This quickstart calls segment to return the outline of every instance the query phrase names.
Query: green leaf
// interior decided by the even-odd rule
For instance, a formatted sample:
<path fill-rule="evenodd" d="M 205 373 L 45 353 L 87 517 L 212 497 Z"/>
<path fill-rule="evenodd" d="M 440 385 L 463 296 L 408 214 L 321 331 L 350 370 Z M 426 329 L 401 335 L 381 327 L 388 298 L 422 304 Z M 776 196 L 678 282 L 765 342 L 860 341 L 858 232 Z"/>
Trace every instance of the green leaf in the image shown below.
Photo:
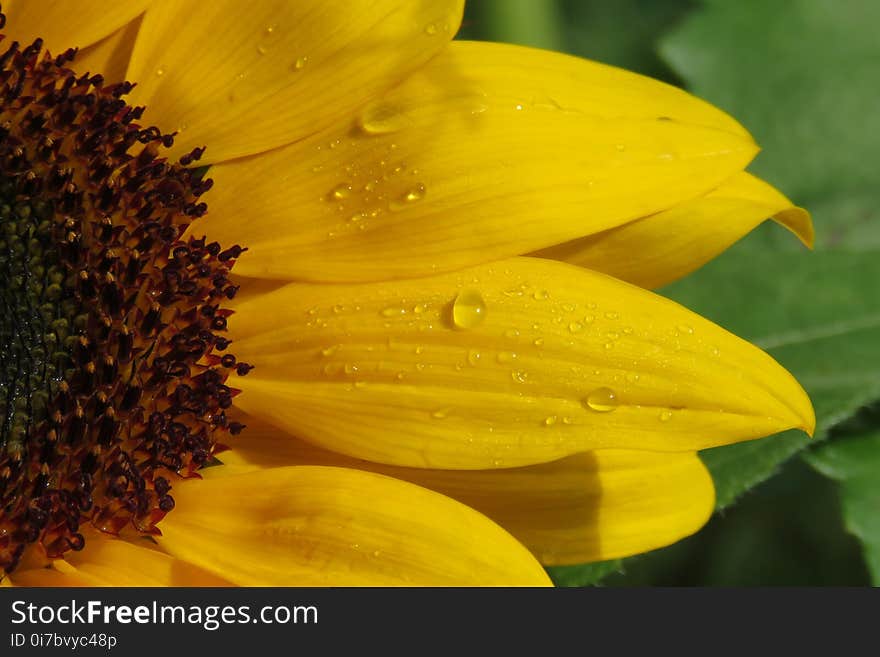
<path fill-rule="evenodd" d="M 625 560 L 619 571 L 603 579 L 603 586 L 784 586 L 800 585 L 817 586 L 864 586 L 871 583 L 858 541 L 846 531 L 840 512 L 839 486 L 802 462 L 798 457 L 787 462 L 776 476 L 751 490 L 734 507 L 715 515 L 709 523 L 695 535 L 668 547 Z"/>
<path fill-rule="evenodd" d="M 880 475 L 880 430 L 875 428 L 867 434 L 846 436 L 839 440 L 832 441 L 805 455 L 805 459 L 817 470 L 828 477 L 839 482 L 844 520 L 847 530 L 861 542 L 866 563 L 871 572 L 874 585 L 880 585 Z"/>
<path fill-rule="evenodd" d="M 811 396 L 819 420 L 816 435 L 812 440 L 801 432 L 794 431 L 754 441 L 708 450 L 701 454 L 714 478 L 719 509 L 728 506 L 745 492 L 772 476 L 794 455 L 824 439 L 831 428 L 853 415 L 859 408 L 880 397 L 880 297 L 876 290 L 876 281 L 880 280 L 880 253 L 755 253 L 748 245 L 740 244 L 691 276 L 665 289 L 663 293 L 742 337 L 763 347 L 795 375 Z M 571 586 L 594 584 L 628 566 L 630 560 L 549 569 L 556 584 Z"/>
<path fill-rule="evenodd" d="M 547 569 L 556 586 L 565 587 L 577 587 L 597 584 L 606 577 L 621 570 L 621 560 L 606 561 L 579 565 L 551 567 Z"/>
<path fill-rule="evenodd" d="M 880 23 L 880 4 L 874 0 L 788 0 L 779 3 L 763 0 L 704 1 L 704 7 L 692 13 L 682 25 L 661 42 L 661 54 L 685 80 L 691 91 L 730 112 L 752 132 L 763 149 L 752 169 L 815 214 L 818 248 L 844 247 L 861 250 L 874 249 L 880 244 L 880 223 L 877 210 L 880 193 L 873 164 L 880 149 L 880 115 L 877 111 L 877 72 L 880 68 L 880 50 L 877 46 L 876 26 Z M 772 244 L 789 248 L 789 240 L 780 232 L 760 231 L 763 238 Z"/>
<path fill-rule="evenodd" d="M 880 299 L 875 286 L 880 277 L 880 255 L 873 253 L 753 253 L 740 244 L 690 277 L 667 288 L 663 293 L 768 351 L 797 378 L 811 396 L 819 420 L 816 436 L 812 441 L 801 432 L 789 432 L 761 440 L 708 450 L 702 454 L 715 479 L 719 509 L 728 505 L 748 489 L 772 475 L 783 461 L 826 436 L 827 430 L 855 413 L 860 407 L 880 397 Z"/>
<path fill-rule="evenodd" d="M 459 38 L 493 40 L 554 49 L 607 63 L 665 80 L 677 81 L 677 77 L 657 54 L 655 47 L 658 38 L 694 6 L 694 0 L 616 0 L 612 2 L 605 0 L 469 0 Z"/>

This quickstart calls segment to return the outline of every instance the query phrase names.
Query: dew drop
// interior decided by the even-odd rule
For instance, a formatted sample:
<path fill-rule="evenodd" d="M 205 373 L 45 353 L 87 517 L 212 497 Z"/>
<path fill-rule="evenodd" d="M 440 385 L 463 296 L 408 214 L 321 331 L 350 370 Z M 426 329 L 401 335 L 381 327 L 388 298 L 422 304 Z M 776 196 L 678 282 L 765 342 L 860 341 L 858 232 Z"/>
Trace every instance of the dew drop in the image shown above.
<path fill-rule="evenodd" d="M 689 334 L 689 335 L 694 333 L 694 328 L 688 325 L 679 325 L 677 328 L 678 332 L 684 334 Z"/>
<path fill-rule="evenodd" d="M 339 350 L 339 345 L 333 345 L 325 348 L 321 350 L 321 354 L 325 357 L 329 357 L 335 354 Z"/>
<path fill-rule="evenodd" d="M 265 45 L 259 45 L 258 47 L 257 45 L 257 50 L 258 54 L 263 55 L 267 54 L 268 50 Z"/>
<path fill-rule="evenodd" d="M 595 316 L 591 314 L 586 314 L 582 321 L 586 324 L 590 324 L 594 322 L 595 320 Z"/>
<path fill-rule="evenodd" d="M 605 312 L 605 317 L 610 320 L 615 320 L 619 318 L 619 314 L 615 312 Z"/>
<path fill-rule="evenodd" d="M 358 118 L 358 124 L 363 131 L 369 134 L 385 134 L 397 131 L 402 127 L 403 113 L 399 106 L 385 102 L 371 103 L 365 108 Z"/>
<path fill-rule="evenodd" d="M 424 184 L 418 183 L 406 193 L 403 197 L 403 201 L 407 203 L 412 203 L 420 200 L 424 197 L 426 192 L 426 188 Z"/>
<path fill-rule="evenodd" d="M 296 59 L 293 65 L 293 71 L 301 71 L 305 67 L 308 62 L 308 57 L 303 56 Z"/>
<path fill-rule="evenodd" d="M 416 304 L 413 308 L 412 310 L 414 314 L 422 314 L 427 310 L 427 306 L 424 304 Z"/>
<path fill-rule="evenodd" d="M 352 192 L 352 188 L 351 184 L 347 183 L 341 183 L 332 189 L 330 195 L 332 199 L 337 200 L 343 200 L 349 197 Z"/>
<path fill-rule="evenodd" d="M 505 336 L 509 338 L 516 338 L 520 336 L 520 333 L 518 329 L 513 328 L 506 331 L 505 332 Z"/>
<path fill-rule="evenodd" d="M 446 408 L 441 408 L 432 412 L 431 416 L 436 419 L 442 419 L 447 418 L 452 409 Z"/>
<path fill-rule="evenodd" d="M 468 353 L 467 359 L 469 364 L 472 366 L 476 366 L 480 362 L 481 356 L 482 358 L 481 352 L 475 349 L 471 349 Z"/>
<path fill-rule="evenodd" d="M 537 338 L 533 341 L 534 346 L 540 347 L 544 345 L 544 341 L 545 342 L 543 338 Z"/>
<path fill-rule="evenodd" d="M 497 354 L 497 361 L 500 363 L 508 363 L 512 362 L 518 358 L 518 354 L 514 352 L 507 351 L 503 351 Z"/>
<path fill-rule="evenodd" d="M 155 74 L 157 77 L 162 77 L 165 73 L 165 69 L 162 67 L 160 67 L 156 69 Z"/>
<path fill-rule="evenodd" d="M 528 377 L 528 373 L 524 371 L 520 370 L 515 370 L 511 372 L 511 378 L 517 383 L 524 384 Z"/>
<path fill-rule="evenodd" d="M 548 291 L 543 289 L 541 290 L 536 290 L 532 295 L 535 300 L 544 300 L 548 299 L 550 295 Z"/>
<path fill-rule="evenodd" d="M 433 36 L 438 33 L 439 29 L 436 23 L 430 23 L 425 26 L 424 31 L 426 35 Z"/>
<path fill-rule="evenodd" d="M 572 333 L 576 333 L 581 331 L 584 327 L 582 323 L 578 322 L 574 321 L 576 322 L 571 322 L 569 325 L 569 331 Z"/>
<path fill-rule="evenodd" d="M 552 426 L 556 424 L 558 420 L 557 416 L 553 415 L 546 417 L 543 422 L 544 426 Z"/>
<path fill-rule="evenodd" d="M 402 307 L 398 306 L 390 306 L 381 310 L 381 315 L 388 318 L 402 316 L 406 314 L 406 309 Z"/>
<path fill-rule="evenodd" d="M 472 289 L 463 289 L 457 296 L 453 305 L 453 321 L 456 327 L 462 329 L 471 329 L 477 327 L 484 321 L 486 314 L 486 305 L 482 296 L 479 291 Z"/>
<path fill-rule="evenodd" d="M 606 412 L 613 411 L 618 405 L 617 395 L 613 390 L 607 387 L 600 387 L 590 393 L 585 400 L 586 406 L 592 410 L 598 412 Z"/>
<path fill-rule="evenodd" d="M 668 410 L 664 410 L 659 414 L 659 418 L 661 422 L 665 422 L 669 421 L 672 417 L 672 411 Z"/>

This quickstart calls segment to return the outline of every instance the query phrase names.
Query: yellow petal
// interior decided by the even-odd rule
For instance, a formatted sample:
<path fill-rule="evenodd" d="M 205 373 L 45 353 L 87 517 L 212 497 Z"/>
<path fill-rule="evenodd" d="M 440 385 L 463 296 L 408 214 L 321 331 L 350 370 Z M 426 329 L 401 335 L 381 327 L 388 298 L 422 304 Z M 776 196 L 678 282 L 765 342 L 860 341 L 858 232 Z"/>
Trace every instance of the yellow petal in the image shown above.
<path fill-rule="evenodd" d="M 179 154 L 207 144 L 206 159 L 212 162 L 257 153 L 299 139 L 348 117 L 356 107 L 404 78 L 440 50 L 458 29 L 464 0 L 267 0 L 251 3 L 234 0 L 160 0 L 149 7 L 127 76 L 139 83 L 132 95 L 133 101 L 150 107 L 150 115 L 166 131 L 179 131 L 174 150 Z"/>
<path fill-rule="evenodd" d="M 43 38 L 45 46 L 52 54 L 58 54 L 71 47 L 83 48 L 92 45 L 129 23 L 143 12 L 150 0 L 127 0 L 123 1 L 95 0 L 60 1 L 56 0 L 5 0 L 3 4 L 3 11 L 7 17 L 7 24 L 3 31 L 9 38 L 28 44 L 38 37 Z"/>
<path fill-rule="evenodd" d="M 140 17 L 133 21 L 97 43 L 79 51 L 72 66 L 78 72 L 99 73 L 103 75 L 107 85 L 124 81 L 128 64 L 141 23 Z"/>
<path fill-rule="evenodd" d="M 811 432 L 815 421 L 809 399 L 794 379 L 767 354 L 671 301 L 601 274 L 549 260 L 516 258 L 447 275 L 389 283 L 350 285 L 291 284 L 242 304 L 230 322 L 234 353 L 257 369 L 229 383 L 245 391 L 234 400 L 237 406 L 315 444 L 360 458 L 405 466 L 470 469 L 517 466 L 554 460 L 578 452 L 604 448 L 688 451 L 763 436 L 796 426 Z M 485 311 L 476 313 L 480 295 Z"/>
<path fill-rule="evenodd" d="M 50 566 L 45 568 L 32 568 L 14 572 L 10 578 L 15 586 L 181 586 L 187 587 L 230 586 L 229 581 L 152 548 L 133 544 L 125 540 L 115 539 L 93 534 L 87 537 L 85 549 L 81 552 L 68 552 L 63 559 L 54 560 Z"/>
<path fill-rule="evenodd" d="M 298 466 L 272 469 L 225 477 L 212 468 L 204 470 L 205 480 L 183 482 L 173 486 L 176 508 L 161 522 L 161 546 L 169 552 L 225 576 L 242 585 L 337 585 L 547 585 L 547 576 L 530 553 L 503 530 L 477 512 L 439 494 L 384 476 L 344 468 Z"/>
<path fill-rule="evenodd" d="M 225 465 L 216 470 L 217 475 L 250 469 L 291 465 L 331 465 L 367 470 L 411 482 L 453 498 L 485 514 L 508 531 L 546 565 L 581 563 L 623 557 L 668 545 L 698 530 L 711 515 L 714 504 L 714 489 L 710 475 L 695 453 L 667 453 L 636 451 L 603 450 L 572 456 L 555 462 L 521 468 L 473 471 L 433 470 L 382 465 L 347 457 L 307 444 L 255 418 L 246 417 L 247 428 L 234 443 L 234 448 L 219 455 Z"/>
<path fill-rule="evenodd" d="M 212 168 L 211 218 L 196 228 L 223 242 L 246 244 L 250 249 L 235 267 L 242 275 L 326 281 L 364 281 L 427 275 L 519 254 L 608 229 L 703 195 L 743 168 L 756 152 L 756 145 L 738 124 L 718 110 L 676 88 L 625 71 L 560 54 L 500 44 L 453 42 L 448 49 L 381 99 L 366 106 L 352 123 L 340 123 L 310 138 L 270 153 Z"/>
<path fill-rule="evenodd" d="M 795 206 L 772 186 L 745 172 L 741 172 L 707 195 L 681 204 L 663 212 L 587 237 L 539 251 L 532 255 L 561 260 L 603 272 L 646 288 L 657 288 L 689 274 L 716 256 L 767 218 L 771 217 L 795 234 L 806 246 L 812 248 L 814 233 L 809 213 Z"/>

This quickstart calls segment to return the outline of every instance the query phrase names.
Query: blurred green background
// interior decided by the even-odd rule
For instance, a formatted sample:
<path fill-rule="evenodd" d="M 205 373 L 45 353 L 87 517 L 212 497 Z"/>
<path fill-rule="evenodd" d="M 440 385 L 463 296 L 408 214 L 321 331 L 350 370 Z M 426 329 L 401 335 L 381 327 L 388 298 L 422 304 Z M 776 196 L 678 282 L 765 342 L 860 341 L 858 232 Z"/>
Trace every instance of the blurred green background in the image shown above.
<path fill-rule="evenodd" d="M 718 490 L 718 511 L 702 532 L 671 547 L 621 561 L 550 569 L 559 585 L 880 585 L 880 257 L 880 218 L 877 213 L 876 157 L 880 150 L 880 88 L 876 82 L 880 53 L 875 33 L 880 20 L 880 3 L 870 0 L 469 0 L 459 38 L 500 41 L 558 50 L 630 69 L 685 88 L 730 112 L 750 130 L 764 150 L 750 168 L 813 213 L 817 234 L 816 253 L 809 253 L 769 221 L 704 269 L 661 292 L 763 347 L 796 375 L 815 403 L 819 425 L 814 440 L 795 432 L 703 453 Z"/>

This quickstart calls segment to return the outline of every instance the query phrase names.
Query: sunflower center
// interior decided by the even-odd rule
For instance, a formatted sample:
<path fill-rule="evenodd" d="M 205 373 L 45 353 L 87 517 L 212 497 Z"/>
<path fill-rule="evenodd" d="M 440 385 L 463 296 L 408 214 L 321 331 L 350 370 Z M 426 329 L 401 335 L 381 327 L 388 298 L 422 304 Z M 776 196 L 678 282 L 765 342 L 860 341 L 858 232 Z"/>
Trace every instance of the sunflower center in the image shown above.
<path fill-rule="evenodd" d="M 0 567 L 10 573 L 30 545 L 39 545 L 50 558 L 84 546 L 83 523 L 114 535 L 127 527 L 148 535 L 175 504 L 170 490 L 176 478 L 191 476 L 210 459 L 220 438 L 243 429 L 225 415 L 237 391 L 224 385 L 230 370 L 244 375 L 251 367 L 226 352 L 230 340 L 222 337 L 230 311 L 221 305 L 238 291 L 227 276 L 242 247 L 225 248 L 185 233 L 190 223 L 208 209 L 199 198 L 212 184 L 189 166 L 203 154 L 199 148 L 172 164 L 160 153 L 174 142 L 172 136 L 138 125 L 143 109 L 129 106 L 123 99 L 131 84 L 105 85 L 101 76 L 77 75 L 67 67 L 76 54 L 72 49 L 52 59 L 37 41 L 23 49 L 13 42 L 0 57 Z"/>

